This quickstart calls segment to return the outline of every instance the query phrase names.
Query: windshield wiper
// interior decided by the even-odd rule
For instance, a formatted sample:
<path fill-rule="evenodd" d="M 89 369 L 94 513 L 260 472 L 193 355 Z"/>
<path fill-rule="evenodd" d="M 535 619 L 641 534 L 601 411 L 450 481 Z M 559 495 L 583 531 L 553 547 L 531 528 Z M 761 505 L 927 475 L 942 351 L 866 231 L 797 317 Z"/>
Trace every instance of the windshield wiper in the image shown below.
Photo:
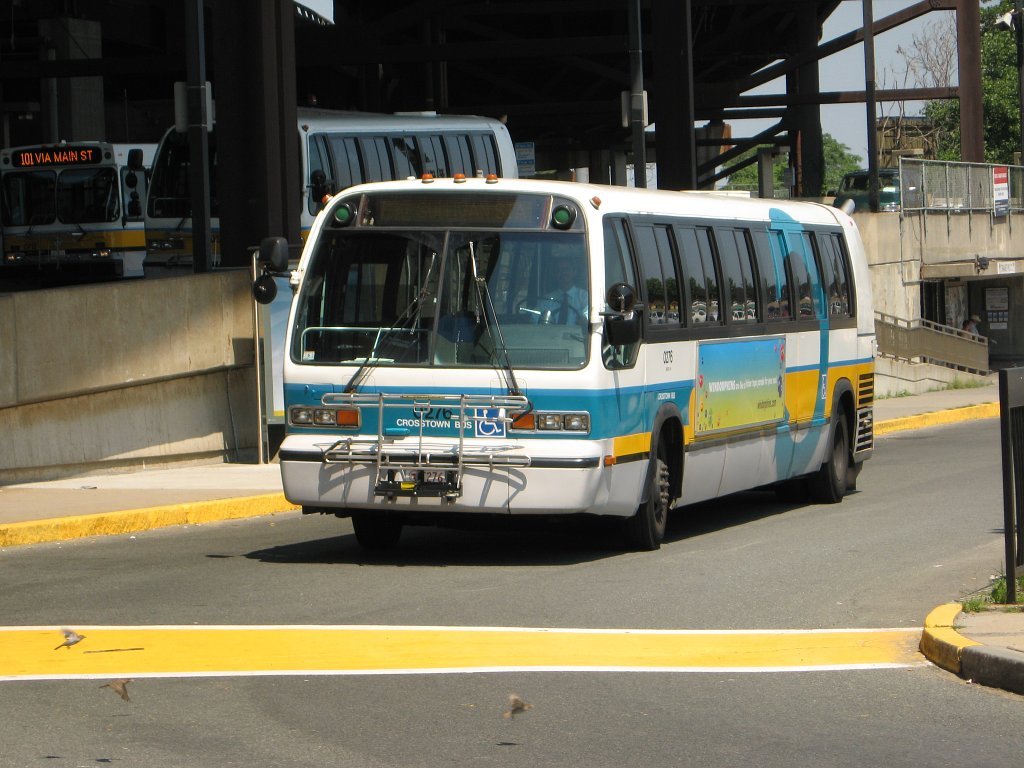
<path fill-rule="evenodd" d="M 478 306 L 483 307 L 483 320 L 486 332 L 490 334 L 495 343 L 496 348 L 495 353 L 496 357 L 499 348 L 502 361 L 502 371 L 506 380 L 506 387 L 512 396 L 525 396 L 519 387 L 512 364 L 508 348 L 505 342 L 493 304 L 487 283 L 486 278 L 479 274 L 473 241 L 469 240 L 468 244 L 474 284 L 476 289 L 478 300 Z M 532 404 L 529 404 L 527 412 L 532 409 Z M 493 320 L 493 331 L 491 326 Z"/>
<path fill-rule="evenodd" d="M 379 363 L 380 359 L 377 355 L 377 351 L 385 341 L 389 340 L 398 332 L 406 329 L 407 323 L 415 317 L 415 312 L 423 300 L 429 293 L 430 278 L 436 259 L 436 253 L 431 255 L 431 259 L 422 282 L 422 286 L 420 290 L 398 316 L 392 325 L 384 333 L 379 333 L 369 353 L 363 360 L 350 379 L 345 388 L 344 393 L 355 392 L 359 382 L 371 368 Z"/>

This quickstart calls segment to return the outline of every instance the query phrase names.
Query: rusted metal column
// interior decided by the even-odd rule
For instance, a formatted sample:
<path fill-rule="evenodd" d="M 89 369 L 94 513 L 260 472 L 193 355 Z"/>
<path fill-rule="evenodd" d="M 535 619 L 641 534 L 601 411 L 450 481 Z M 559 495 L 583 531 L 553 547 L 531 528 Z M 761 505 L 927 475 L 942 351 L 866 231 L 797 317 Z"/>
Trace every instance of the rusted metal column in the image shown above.
<path fill-rule="evenodd" d="M 865 67 L 865 93 L 867 124 L 867 146 L 869 177 L 869 207 L 872 212 L 879 212 L 879 194 L 877 132 L 877 117 L 873 17 L 873 0 L 862 0 L 863 6 L 864 53 Z"/>
<path fill-rule="evenodd" d="M 961 160 L 965 162 L 984 162 L 984 135 L 980 39 L 980 13 L 978 0 L 958 0 L 957 11 L 958 64 L 959 72 L 961 152 Z"/>

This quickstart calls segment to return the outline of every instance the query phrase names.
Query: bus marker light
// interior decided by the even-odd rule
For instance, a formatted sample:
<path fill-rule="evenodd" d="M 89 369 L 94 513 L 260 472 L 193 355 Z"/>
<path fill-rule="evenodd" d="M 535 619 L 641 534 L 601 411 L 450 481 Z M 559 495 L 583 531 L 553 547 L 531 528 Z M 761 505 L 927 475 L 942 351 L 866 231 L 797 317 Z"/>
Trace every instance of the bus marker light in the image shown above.
<path fill-rule="evenodd" d="M 425 184 L 431 183 L 435 180 L 431 173 L 423 173 L 421 177 L 421 181 Z"/>
<path fill-rule="evenodd" d="M 336 425 L 344 427 L 356 428 L 360 426 L 360 411 L 357 409 L 349 409 L 343 408 L 336 411 Z"/>
<path fill-rule="evenodd" d="M 498 182 L 498 177 L 495 173 L 487 174 L 485 181 L 489 184 L 494 184 Z"/>
<path fill-rule="evenodd" d="M 464 173 L 456 173 L 453 177 L 454 183 L 463 183 L 467 181 L 466 177 Z"/>
<path fill-rule="evenodd" d="M 605 467 L 609 467 L 613 466 L 617 463 L 615 455 L 605 455 L 603 459 L 603 463 Z"/>
<path fill-rule="evenodd" d="M 352 223 L 354 216 L 354 211 L 352 207 L 349 203 L 343 203 L 336 208 L 334 212 L 334 218 L 336 223 L 340 226 L 345 227 Z"/>
<path fill-rule="evenodd" d="M 567 205 L 559 205 L 554 208 L 551 217 L 551 223 L 554 228 L 561 230 L 569 229 L 573 224 L 576 218 L 576 209 Z"/>
<path fill-rule="evenodd" d="M 522 414 L 513 416 L 511 425 L 511 429 L 516 430 L 525 430 L 532 431 L 536 429 L 535 418 L 535 414 L 532 412 L 527 412 Z"/>

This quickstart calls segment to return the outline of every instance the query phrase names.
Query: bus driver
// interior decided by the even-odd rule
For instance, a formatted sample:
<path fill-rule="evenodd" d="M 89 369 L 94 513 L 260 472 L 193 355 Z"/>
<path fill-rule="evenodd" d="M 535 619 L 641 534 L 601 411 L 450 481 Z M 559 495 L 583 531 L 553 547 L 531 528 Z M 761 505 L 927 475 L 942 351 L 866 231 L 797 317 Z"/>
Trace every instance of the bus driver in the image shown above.
<path fill-rule="evenodd" d="M 589 291 L 579 286 L 577 259 L 570 257 L 561 257 L 556 260 L 554 271 L 554 286 L 541 302 L 538 322 L 542 317 L 547 322 L 561 325 L 586 323 L 589 318 Z"/>

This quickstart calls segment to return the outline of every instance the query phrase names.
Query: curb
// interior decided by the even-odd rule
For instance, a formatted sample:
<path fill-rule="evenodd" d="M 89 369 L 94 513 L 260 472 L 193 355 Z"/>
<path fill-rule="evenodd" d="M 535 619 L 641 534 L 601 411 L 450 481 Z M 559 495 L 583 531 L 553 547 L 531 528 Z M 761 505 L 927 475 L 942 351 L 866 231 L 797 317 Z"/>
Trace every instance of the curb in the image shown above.
<path fill-rule="evenodd" d="M 981 644 L 960 635 L 954 628 L 954 621 L 961 611 L 960 603 L 950 603 L 935 608 L 926 617 L 920 645 L 921 652 L 929 661 L 942 668 L 959 675 L 962 669 L 962 657 L 964 650 Z"/>
<path fill-rule="evenodd" d="M 973 405 L 952 409 L 890 419 L 878 422 L 873 426 L 876 436 L 912 429 L 956 423 L 963 421 L 999 417 L 1000 413 L 1000 407 L 998 402 L 992 402 Z"/>
<path fill-rule="evenodd" d="M 961 659 L 961 676 L 970 682 L 1003 689 L 1018 694 L 1024 695 L 1024 652 L 1015 651 L 1008 648 L 993 646 L 978 645 L 964 648 Z"/>
<path fill-rule="evenodd" d="M 31 521 L 0 525 L 0 547 L 5 547 L 97 536 L 115 535 L 157 528 L 260 516 L 276 513 L 296 510 L 300 507 L 287 501 L 281 492 L 261 495 L 229 498 L 217 500 L 181 503 L 164 506 Z"/>

